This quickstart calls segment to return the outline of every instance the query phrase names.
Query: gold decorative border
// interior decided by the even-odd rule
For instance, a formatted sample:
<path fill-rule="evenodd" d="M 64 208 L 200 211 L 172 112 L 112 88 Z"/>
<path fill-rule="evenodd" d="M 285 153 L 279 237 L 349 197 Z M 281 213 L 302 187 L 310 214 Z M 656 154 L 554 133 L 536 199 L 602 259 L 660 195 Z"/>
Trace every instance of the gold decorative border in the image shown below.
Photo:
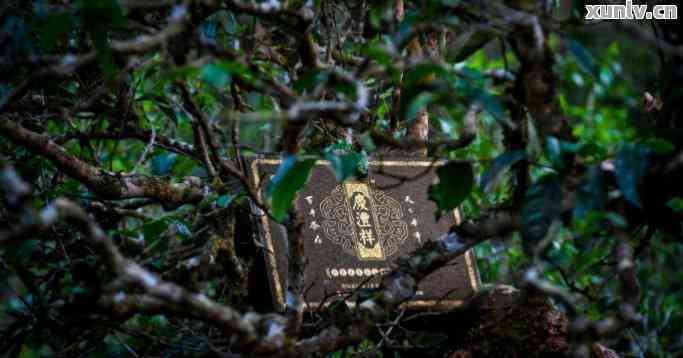
<path fill-rule="evenodd" d="M 269 267 L 268 274 L 271 288 L 274 290 L 274 299 L 276 307 L 281 310 L 285 308 L 284 292 L 277 268 L 277 259 L 275 254 L 268 216 L 261 212 L 261 209 L 255 208 L 260 216 L 266 247 L 266 261 Z M 440 166 L 447 162 L 443 160 L 434 161 L 402 160 L 372 160 L 368 162 L 368 166 Z M 415 300 L 404 303 L 400 306 L 404 308 L 437 307 L 452 308 L 464 305 L 464 300 Z M 464 256 L 472 289 L 476 293 L 480 288 L 480 278 L 474 264 L 475 260 L 473 249 L 466 251 Z M 258 164 L 275 165 L 279 165 L 283 161 L 280 159 L 269 159 L 259 158 L 252 161 L 251 168 L 254 184 L 258 189 L 261 180 L 258 170 Z M 462 219 L 459 208 L 453 211 L 455 225 L 460 224 Z M 311 302 L 307 304 L 307 309 L 315 308 L 319 306 L 320 302 Z M 317 160 L 315 165 L 330 165 L 329 161 L 325 160 Z M 258 199 L 262 201 L 262 190 L 257 190 Z"/>

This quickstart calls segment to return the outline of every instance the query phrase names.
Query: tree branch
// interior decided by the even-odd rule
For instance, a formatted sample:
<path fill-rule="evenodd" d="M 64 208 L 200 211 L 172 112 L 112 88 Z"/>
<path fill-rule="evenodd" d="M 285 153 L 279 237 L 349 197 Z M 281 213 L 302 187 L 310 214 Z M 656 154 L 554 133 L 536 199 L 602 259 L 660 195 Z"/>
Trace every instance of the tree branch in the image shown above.
<path fill-rule="evenodd" d="M 151 141 L 152 131 L 144 129 L 125 127 L 122 131 L 118 132 L 109 131 L 105 132 L 71 132 L 51 138 L 57 145 L 63 145 L 68 142 L 75 139 L 106 140 L 135 139 L 147 143 Z M 195 148 L 192 144 L 186 143 L 180 140 L 170 138 L 161 135 L 157 133 L 155 138 L 154 145 L 167 150 L 190 157 L 199 161 Z"/>
<path fill-rule="evenodd" d="M 149 198 L 157 201 L 167 208 L 171 208 L 190 203 L 196 203 L 202 200 L 205 196 L 203 188 L 191 183 L 173 183 L 170 179 L 158 177 L 117 173 L 110 172 L 91 165 L 67 153 L 65 149 L 57 144 L 48 136 L 28 130 L 7 117 L 0 117 L 0 127 L 2 135 L 17 144 L 23 146 L 47 159 L 66 174 L 76 180 L 82 183 L 89 189 L 102 198 L 107 199 Z"/>
<path fill-rule="evenodd" d="M 377 321 L 384 319 L 386 313 L 414 296 L 420 280 L 477 244 L 491 238 L 515 229 L 518 221 L 514 213 L 506 211 L 489 212 L 479 220 L 479 225 L 471 219 L 465 227 L 457 228 L 437 240 L 427 242 L 410 256 L 399 260 L 397 268 L 383 278 L 380 288 L 374 296 L 360 302 L 357 313 L 344 323 L 336 322 L 313 337 L 292 341 L 287 336 L 288 318 L 275 314 L 241 313 L 230 307 L 219 304 L 200 293 L 191 293 L 180 286 L 166 281 L 133 261 L 123 257 L 115 245 L 83 209 L 66 199 L 58 199 L 35 215 L 32 231 L 45 229 L 62 219 L 68 219 L 77 226 L 117 278 L 104 288 L 111 294 L 99 301 L 119 313 L 143 312 L 147 313 L 166 312 L 194 317 L 220 328 L 234 339 L 235 346 L 245 352 L 283 356 L 299 356 L 305 354 L 330 352 L 344 345 L 361 341 Z M 0 243 L 4 244 L 15 239 L 18 232 L 0 234 Z M 128 288 L 136 288 L 143 293 L 130 295 L 124 292 Z M 9 190 L 22 187 L 13 185 Z M 485 227 L 483 232 L 476 227 Z M 3 168 L 3 173 L 11 169 Z"/>

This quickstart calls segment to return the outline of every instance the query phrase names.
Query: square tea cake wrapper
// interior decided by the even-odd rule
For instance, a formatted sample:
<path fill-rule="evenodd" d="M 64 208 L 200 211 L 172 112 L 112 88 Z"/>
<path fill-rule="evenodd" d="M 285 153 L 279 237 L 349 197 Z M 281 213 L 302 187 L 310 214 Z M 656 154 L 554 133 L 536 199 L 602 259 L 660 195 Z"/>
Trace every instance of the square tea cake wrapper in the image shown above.
<path fill-rule="evenodd" d="M 342 183 L 338 182 L 329 162 L 322 160 L 316 161 L 305 187 L 298 193 L 294 206 L 304 222 L 303 239 L 307 259 L 305 300 L 307 309 L 312 309 L 362 288 L 377 288 L 383 273 L 390 271 L 396 258 L 408 255 L 427 240 L 437 239 L 446 233 L 452 225 L 460 221 L 459 211 L 436 220 L 436 205 L 427 198 L 428 187 L 436 178 L 435 169 L 446 162 L 426 159 L 386 158 L 371 158 L 368 163 L 368 177 L 361 180 L 348 180 Z M 404 304 L 406 308 L 428 307 L 433 308 L 450 308 L 461 305 L 465 299 L 474 294 L 481 286 L 474 253 L 470 250 L 422 280 L 414 299 Z M 257 226 L 264 247 L 265 263 L 274 303 L 277 309 L 283 309 L 287 274 L 287 242 L 284 227 L 272 221 L 258 210 L 254 210 L 257 214 Z M 250 175 L 262 195 L 268 182 L 281 163 L 280 159 L 258 158 L 249 162 Z"/>

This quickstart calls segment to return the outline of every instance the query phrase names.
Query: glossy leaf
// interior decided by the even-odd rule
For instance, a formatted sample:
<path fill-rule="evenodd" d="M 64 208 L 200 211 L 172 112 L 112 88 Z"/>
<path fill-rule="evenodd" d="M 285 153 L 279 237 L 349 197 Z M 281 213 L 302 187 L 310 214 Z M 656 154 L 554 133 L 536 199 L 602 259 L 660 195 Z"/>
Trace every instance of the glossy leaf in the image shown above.
<path fill-rule="evenodd" d="M 430 200 L 436 203 L 438 210 L 437 216 L 444 212 L 457 208 L 467 197 L 471 192 L 474 182 L 474 177 L 472 165 L 468 162 L 452 161 L 437 168 L 436 172 L 439 179 L 438 183 L 430 186 L 428 192 Z"/>
<path fill-rule="evenodd" d="M 142 230 L 147 245 L 146 250 L 153 254 L 157 254 L 167 252 L 169 245 L 169 238 L 165 235 L 161 236 L 169 228 L 169 220 L 163 218 L 161 219 L 154 220 L 143 225 Z"/>
<path fill-rule="evenodd" d="M 152 174 L 157 175 L 169 175 L 176 162 L 177 158 L 177 154 L 173 153 L 164 153 L 154 157 L 151 162 L 151 170 Z"/>
<path fill-rule="evenodd" d="M 457 50 L 457 54 L 453 60 L 455 62 L 459 62 L 463 61 L 476 52 L 485 46 L 492 41 L 495 37 L 493 33 L 489 31 L 478 31 L 472 32 L 463 40 L 461 47 Z"/>
<path fill-rule="evenodd" d="M 549 174 L 536 181 L 527 191 L 521 211 L 521 233 L 524 246 L 528 253 L 532 252 L 533 248 L 545 237 L 552 223 L 560 217 L 563 197 L 559 179 L 555 174 Z"/>
<path fill-rule="evenodd" d="M 267 186 L 266 191 L 267 196 L 270 200 L 271 208 L 273 216 L 280 222 L 287 218 L 287 213 L 292 204 L 297 192 L 305 185 L 311 170 L 316 160 L 314 159 L 300 159 L 293 155 L 288 155 L 282 162 L 278 168 L 274 176 Z"/>
<path fill-rule="evenodd" d="M 562 163 L 562 150 L 560 142 L 558 139 L 552 136 L 548 136 L 545 141 L 545 151 L 549 161 L 554 168 L 561 168 L 563 164 Z"/>
<path fill-rule="evenodd" d="M 226 194 L 219 196 L 216 200 L 216 205 L 221 208 L 226 208 L 230 203 L 234 197 L 234 196 L 227 194 Z"/>
<path fill-rule="evenodd" d="M 494 159 L 489 167 L 483 175 L 481 181 L 480 186 L 482 190 L 487 191 L 493 190 L 507 170 L 513 165 L 526 158 L 526 153 L 522 150 L 516 150 L 502 154 Z"/>
<path fill-rule="evenodd" d="M 317 84 L 327 81 L 329 77 L 329 73 L 326 71 L 315 70 L 311 70 L 304 73 L 293 85 L 296 90 L 300 92 L 313 89 Z"/>
<path fill-rule="evenodd" d="M 439 65 L 434 63 L 422 63 L 412 68 L 405 75 L 400 106 L 400 113 L 402 117 L 407 120 L 413 120 L 417 112 L 428 104 L 442 100 L 441 95 L 448 93 L 448 80 L 451 76 L 446 69 Z"/>
<path fill-rule="evenodd" d="M 573 215 L 574 219 L 583 219 L 588 212 L 603 210 L 607 199 L 604 177 L 601 169 L 599 165 L 594 165 L 589 168 L 576 189 L 574 204 Z"/>
<path fill-rule="evenodd" d="M 568 48 L 570 52 L 575 58 L 580 67 L 585 71 L 593 76 L 597 74 L 598 70 L 593 56 L 587 48 L 579 41 L 574 39 L 570 39 L 567 44 Z"/>
<path fill-rule="evenodd" d="M 219 64 L 208 64 L 202 67 L 201 72 L 202 79 L 211 85 L 215 87 L 220 89 L 225 88 L 230 84 L 231 80 L 231 76 L 230 71 L 226 67 Z"/>
<path fill-rule="evenodd" d="M 146 241 L 151 242 L 159 238 L 159 237 L 168 227 L 168 221 L 165 219 L 158 219 L 145 223 L 142 227 L 142 232 L 144 236 Z"/>
<path fill-rule="evenodd" d="M 468 80 L 458 80 L 456 83 L 456 87 L 459 93 L 468 101 L 477 104 L 492 115 L 497 121 L 505 120 L 504 117 L 505 113 L 503 105 L 500 99 L 497 95 L 488 92 L 475 82 L 474 84 Z"/>
<path fill-rule="evenodd" d="M 641 207 L 641 205 L 638 191 L 638 187 L 640 180 L 647 170 L 647 163 L 649 150 L 639 145 L 630 143 L 625 145 L 619 152 L 614 162 L 616 180 L 619 188 L 626 200 L 637 207 Z"/>
<path fill-rule="evenodd" d="M 354 152 L 342 154 L 337 154 L 332 151 L 328 151 L 325 155 L 325 159 L 329 161 L 332 168 L 338 181 L 341 182 L 351 177 L 357 177 L 361 175 L 366 168 L 367 160 L 367 156 L 363 153 Z"/>

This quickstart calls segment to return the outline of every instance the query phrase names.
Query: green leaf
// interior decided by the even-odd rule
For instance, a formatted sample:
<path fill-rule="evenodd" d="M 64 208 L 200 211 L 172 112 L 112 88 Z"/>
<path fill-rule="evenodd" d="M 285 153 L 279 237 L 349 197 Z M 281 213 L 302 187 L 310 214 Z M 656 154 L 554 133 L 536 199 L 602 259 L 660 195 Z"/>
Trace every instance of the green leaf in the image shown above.
<path fill-rule="evenodd" d="M 36 239 L 27 239 L 29 240 L 24 240 L 9 246 L 5 251 L 3 256 L 5 260 L 12 263 L 21 264 L 31 259 L 31 256 L 39 250 L 40 250 L 40 241 Z"/>
<path fill-rule="evenodd" d="M 383 46 L 377 41 L 372 41 L 361 49 L 361 53 L 371 59 L 375 61 L 380 65 L 389 67 L 392 63 L 391 56 Z"/>
<path fill-rule="evenodd" d="M 545 141 L 546 147 L 546 154 L 552 166 L 557 169 L 561 168 L 563 164 L 562 159 L 562 151 L 560 141 L 556 138 L 552 136 L 548 136 Z"/>
<path fill-rule="evenodd" d="M 269 183 L 266 189 L 266 195 L 270 200 L 272 213 L 276 220 L 281 222 L 287 217 L 287 213 L 292 204 L 296 194 L 305 184 L 312 168 L 317 160 L 313 159 L 300 159 L 293 155 L 288 155 L 281 163 L 272 179 Z"/>
<path fill-rule="evenodd" d="M 460 93 L 468 100 L 479 105 L 493 116 L 498 121 L 504 120 L 504 116 L 505 110 L 499 96 L 489 93 L 484 89 L 466 80 L 458 80 L 456 83 L 456 90 Z"/>
<path fill-rule="evenodd" d="M 430 186 L 428 192 L 430 200 L 434 201 L 438 208 L 437 218 L 442 213 L 457 208 L 471 192 L 474 182 L 474 177 L 472 165 L 468 162 L 452 161 L 437 168 L 436 172 L 439 179 L 438 183 Z"/>
<path fill-rule="evenodd" d="M 525 250 L 530 253 L 538 242 L 544 238 L 554 220 L 558 219 L 561 214 L 562 192 L 559 179 L 555 174 L 549 174 L 540 179 L 530 187 L 526 194 L 524 202 L 521 211 L 521 230 L 522 238 Z"/>
<path fill-rule="evenodd" d="M 497 119 L 503 118 L 504 114 L 504 109 L 501 101 L 499 97 L 483 91 L 475 98 L 475 102 L 479 103 L 484 109 Z"/>
<path fill-rule="evenodd" d="M 38 30 L 38 32 L 41 48 L 48 52 L 52 51 L 55 47 L 57 41 L 72 30 L 75 25 L 75 19 L 70 13 L 53 13 L 52 14 L 48 14 L 43 25 Z"/>
<path fill-rule="evenodd" d="M 27 343 L 23 344 L 19 356 L 18 354 L 18 358 L 40 358 L 41 354 Z"/>
<path fill-rule="evenodd" d="M 386 9 L 390 6 L 391 2 L 387 0 L 379 0 L 373 1 L 368 3 L 369 10 L 368 8 L 369 15 L 368 13 L 370 19 L 369 24 L 372 29 L 378 29 L 383 16 L 386 12 Z"/>
<path fill-rule="evenodd" d="M 613 226 L 620 228 L 625 228 L 627 227 L 627 223 L 625 219 L 620 215 L 616 213 L 612 212 L 607 212 L 606 217 Z"/>
<path fill-rule="evenodd" d="M 79 9 L 79 14 L 84 26 L 88 32 L 94 46 L 97 51 L 97 59 L 102 70 L 108 78 L 112 78 L 116 76 L 117 67 L 111 50 L 109 46 L 109 32 L 112 27 L 123 25 L 125 18 L 117 0 L 80 0 L 76 2 Z"/>
<path fill-rule="evenodd" d="M 452 7 L 455 7 L 459 5 L 462 1 L 463 0 L 441 0 L 441 4 Z"/>
<path fill-rule="evenodd" d="M 401 116 L 404 120 L 413 120 L 419 110 L 429 104 L 445 100 L 445 95 L 450 93 L 448 84 L 448 80 L 452 77 L 448 71 L 440 65 L 433 63 L 423 63 L 415 66 L 405 75 L 399 112 Z"/>
<path fill-rule="evenodd" d="M 228 194 L 227 194 L 219 196 L 216 200 L 216 204 L 218 207 L 225 208 L 228 206 L 234 197 Z"/>
<path fill-rule="evenodd" d="M 96 55 L 100 68 L 107 78 L 112 79 L 116 76 L 117 66 L 114 60 L 113 54 L 109 46 L 108 39 L 108 32 L 101 26 L 95 26 L 88 32 L 97 51 Z"/>
<path fill-rule="evenodd" d="M 569 164 L 573 161 L 573 157 L 580 147 L 574 143 L 573 143 L 560 140 L 552 136 L 548 136 L 545 141 L 545 152 L 553 168 L 559 172 L 561 172 L 567 168 Z"/>
<path fill-rule="evenodd" d="M 219 196 L 220 195 L 213 193 L 211 193 L 205 197 L 198 205 L 198 209 L 204 210 L 210 207 L 215 203 Z"/>
<path fill-rule="evenodd" d="M 178 156 L 173 167 L 173 172 L 176 177 L 183 178 L 192 174 L 193 170 L 197 165 L 196 161 L 185 156 Z"/>
<path fill-rule="evenodd" d="M 649 150 L 646 148 L 633 143 L 628 143 L 619 152 L 614 162 L 616 179 L 618 187 L 628 202 L 638 207 L 641 207 L 637 188 L 640 180 L 646 172 Z"/>
<path fill-rule="evenodd" d="M 212 86 L 218 89 L 223 89 L 231 84 L 232 76 L 238 76 L 246 82 L 251 83 L 253 77 L 248 68 L 239 63 L 231 61 L 219 61 L 221 62 L 207 64 L 203 66 L 199 72 L 202 79 L 203 80 Z M 194 73 L 189 68 L 187 74 L 180 73 L 181 77 L 185 77 Z"/>
<path fill-rule="evenodd" d="M 483 174 L 480 186 L 483 191 L 493 190 L 509 167 L 526 158 L 526 154 L 524 150 L 514 150 L 500 155 L 493 160 L 487 171 Z"/>
<path fill-rule="evenodd" d="M 202 23 L 200 25 L 200 30 L 202 35 L 208 39 L 214 40 L 216 39 L 217 27 L 218 21 L 215 19 L 210 17 Z"/>
<path fill-rule="evenodd" d="M 125 21 L 123 11 L 117 0 L 78 0 L 76 3 L 79 8 L 79 13 L 86 26 L 86 27 L 120 25 Z"/>
<path fill-rule="evenodd" d="M 173 168 L 176 162 L 177 158 L 177 154 L 173 153 L 164 153 L 154 157 L 151 162 L 151 170 L 152 174 L 157 175 L 168 175 Z"/>
<path fill-rule="evenodd" d="M 151 317 L 149 319 L 148 323 L 152 326 L 157 329 L 161 329 L 167 327 L 169 323 L 168 319 L 166 316 L 162 314 L 158 314 Z"/>
<path fill-rule="evenodd" d="M 489 31 L 477 31 L 471 33 L 461 40 L 461 46 L 457 50 L 457 54 L 452 61 L 455 62 L 462 62 L 470 56 L 488 44 L 492 40 L 495 38 L 494 34 Z"/>
<path fill-rule="evenodd" d="M 666 205 L 673 210 L 678 213 L 683 213 L 683 198 L 679 197 L 674 197 L 668 201 Z"/>
<path fill-rule="evenodd" d="M 407 108 L 405 115 L 405 119 L 412 120 L 416 118 L 418 114 L 422 109 L 426 109 L 429 105 L 437 99 L 436 95 L 432 93 L 421 93 L 415 97 L 411 100 L 409 105 Z"/>
<path fill-rule="evenodd" d="M 142 226 L 142 232 L 144 236 L 146 241 L 150 242 L 158 239 L 161 234 L 167 229 L 168 223 L 166 219 L 158 219 L 156 220 L 150 221 L 146 223 Z"/>
<path fill-rule="evenodd" d="M 327 81 L 329 77 L 329 73 L 327 71 L 315 70 L 309 70 L 304 73 L 298 80 L 294 82 L 293 86 L 296 91 L 300 92 L 313 89 L 316 85 Z"/>
<path fill-rule="evenodd" d="M 364 152 L 359 153 L 355 152 L 340 154 L 335 153 L 335 151 L 330 150 L 325 153 L 325 159 L 329 161 L 332 168 L 338 181 L 342 182 L 351 177 L 358 177 L 366 170 L 367 158 Z"/>
<path fill-rule="evenodd" d="M 662 138 L 652 137 L 644 141 L 642 144 L 653 151 L 658 154 L 668 154 L 672 152 L 675 148 L 674 144 L 667 140 Z"/>
<path fill-rule="evenodd" d="M 184 238 L 188 238 L 192 236 L 192 233 L 188 226 L 185 223 L 178 221 L 176 223 L 175 221 L 176 229 L 177 233 Z"/>
<path fill-rule="evenodd" d="M 595 77 L 598 72 L 598 68 L 594 60 L 594 57 L 586 47 L 584 47 L 582 43 L 574 39 L 570 39 L 567 44 L 570 52 L 575 58 L 580 67 L 585 71 Z"/>
<path fill-rule="evenodd" d="M 145 242 L 147 243 L 147 249 L 152 254 L 157 254 L 166 252 L 169 246 L 169 239 L 161 235 L 165 232 L 169 225 L 169 220 L 162 218 L 145 223 L 142 227 L 142 231 L 145 238 Z"/>
<path fill-rule="evenodd" d="M 574 219 L 583 219 L 589 211 L 599 211 L 603 210 L 607 199 L 604 178 L 602 171 L 599 165 L 594 165 L 589 167 L 585 175 L 577 187 L 575 195 L 573 214 Z"/>
<path fill-rule="evenodd" d="M 225 65 L 221 64 L 216 64 L 210 63 L 203 66 L 200 73 L 203 80 L 217 89 L 221 89 L 225 88 L 230 84 L 231 80 L 231 74 L 229 69 Z"/>
<path fill-rule="evenodd" d="M 446 79 L 451 77 L 447 70 L 439 64 L 433 63 L 422 63 L 415 66 L 406 73 L 404 80 L 405 86 L 410 87 L 422 83 L 428 83 L 438 79 Z"/>

